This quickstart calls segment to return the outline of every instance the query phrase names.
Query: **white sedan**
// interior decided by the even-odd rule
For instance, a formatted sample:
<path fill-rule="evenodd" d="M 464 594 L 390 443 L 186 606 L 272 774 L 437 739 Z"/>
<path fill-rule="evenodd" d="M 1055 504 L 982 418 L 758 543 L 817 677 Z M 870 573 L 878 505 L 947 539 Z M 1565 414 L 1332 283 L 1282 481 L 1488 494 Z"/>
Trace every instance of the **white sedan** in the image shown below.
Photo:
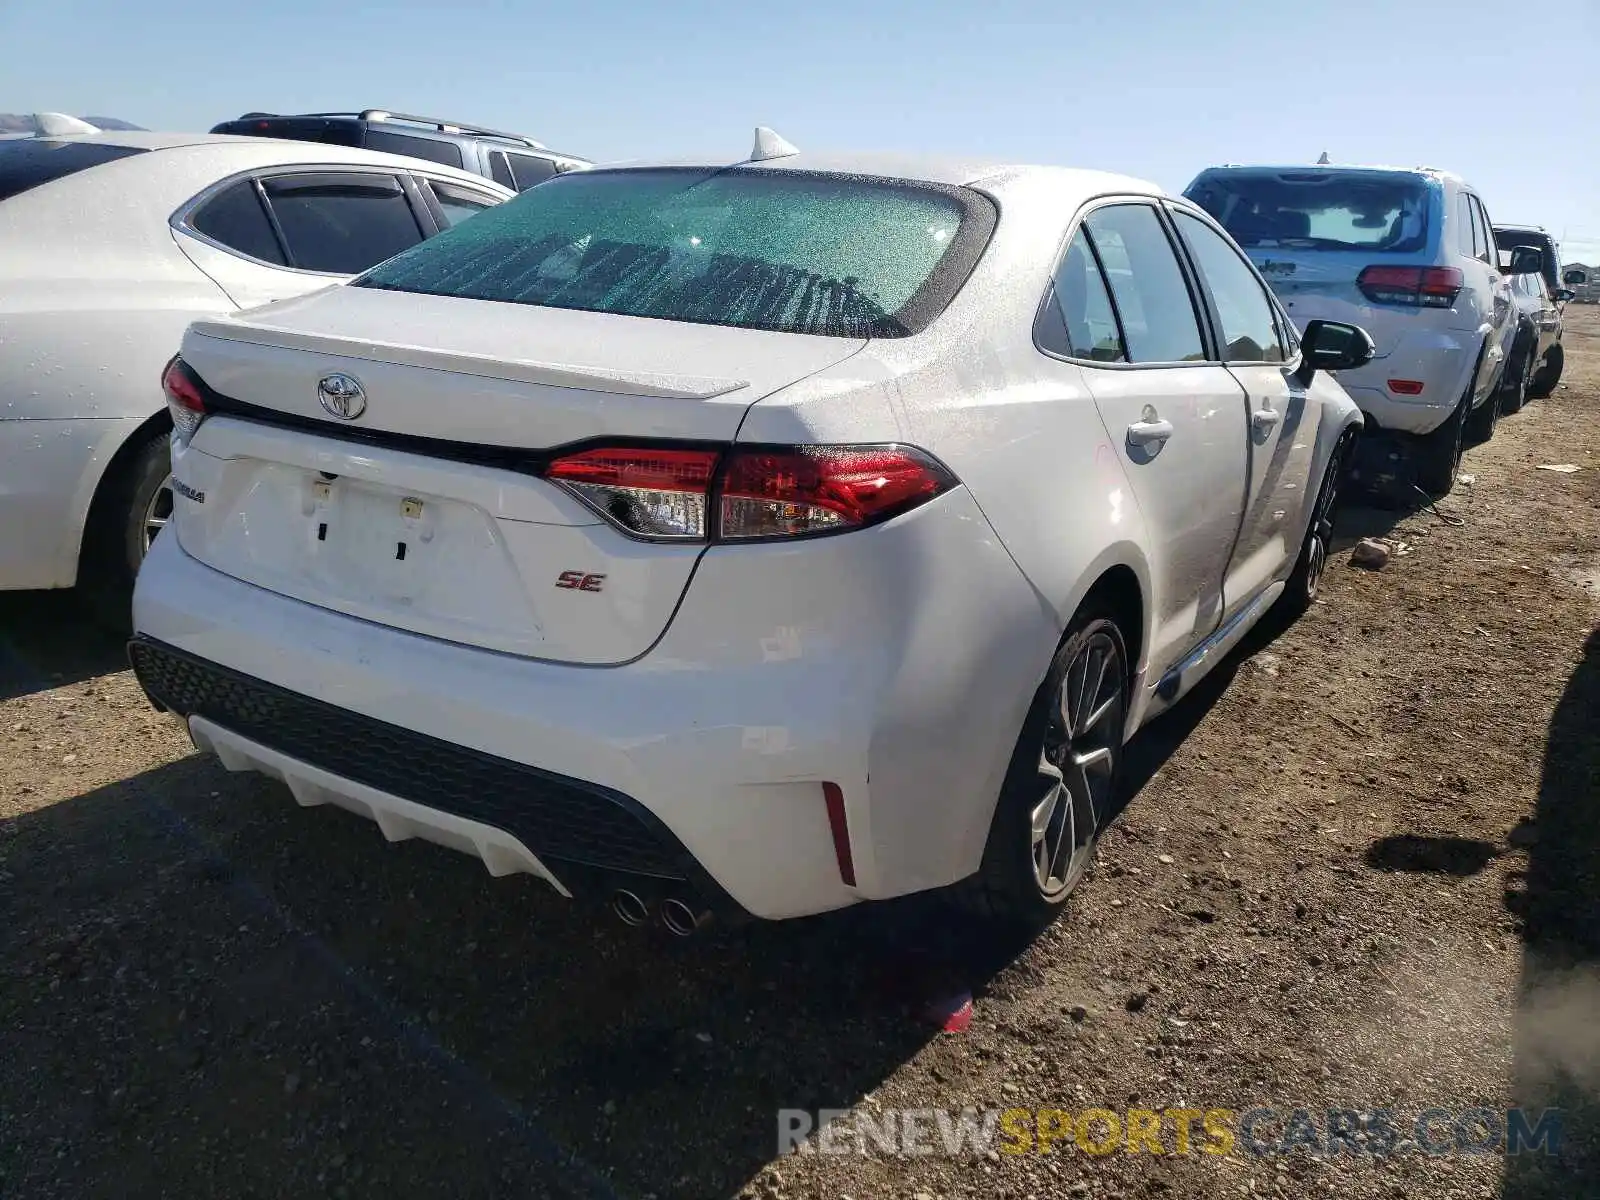
<path fill-rule="evenodd" d="M 83 580 L 124 624 L 133 576 L 151 538 L 166 521 L 172 499 L 165 487 L 170 420 L 154 381 L 192 319 L 301 295 L 339 281 L 514 193 L 468 173 L 380 153 L 291 142 L 203 135 L 103 132 L 72 118 L 46 117 L 47 135 L 0 141 L 0 470 L 0 589 L 63 588 Z"/>
<path fill-rule="evenodd" d="M 175 425 L 176 533 L 157 542 L 137 584 L 132 659 L 145 690 L 227 766 L 281 778 L 301 804 L 335 803 L 373 818 L 390 839 L 423 836 L 480 856 L 493 873 L 532 872 L 564 894 L 601 895 L 629 922 L 655 917 L 682 934 L 715 910 L 779 919 L 948 885 L 989 915 L 1026 924 L 1048 920 L 1080 877 L 1111 806 L 1125 739 L 1191 688 L 1275 604 L 1296 612 L 1316 593 L 1340 468 L 1361 416 L 1328 371 L 1363 364 L 1372 344 L 1355 326 L 1314 323 L 1301 340 L 1246 257 L 1201 209 L 1133 179 L 1079 170 L 802 154 L 767 133 L 748 162 L 597 170 L 558 178 L 335 289 L 254 314 L 194 324 L 165 379 Z"/>

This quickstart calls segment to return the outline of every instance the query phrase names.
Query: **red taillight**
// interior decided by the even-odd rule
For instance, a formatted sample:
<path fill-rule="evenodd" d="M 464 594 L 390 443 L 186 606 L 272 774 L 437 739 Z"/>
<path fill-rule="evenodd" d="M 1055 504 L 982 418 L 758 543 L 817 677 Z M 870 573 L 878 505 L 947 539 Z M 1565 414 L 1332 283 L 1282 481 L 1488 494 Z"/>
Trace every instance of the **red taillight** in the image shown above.
<path fill-rule="evenodd" d="M 1357 286 L 1367 298 L 1377 303 L 1427 307 L 1448 308 L 1453 305 L 1464 283 L 1464 276 L 1460 269 L 1452 267 L 1375 266 L 1366 267 L 1357 278 Z"/>
<path fill-rule="evenodd" d="M 556 460 L 546 469 L 545 477 L 560 483 L 603 515 L 631 533 L 646 538 L 704 539 L 708 532 L 709 493 L 719 455 L 713 449 L 593 448 Z"/>
<path fill-rule="evenodd" d="M 724 470 L 721 491 L 719 536 L 725 540 L 792 536 L 862 527 L 884 520 L 935 497 L 955 483 L 945 468 L 915 448 L 892 445 L 877 447 L 800 447 L 779 450 L 735 447 Z"/>
<path fill-rule="evenodd" d="M 948 490 L 957 480 L 935 460 L 913 446 L 732 447 L 728 451 L 658 447 L 597 447 L 554 460 L 543 472 L 628 533 L 647 539 L 720 540 L 781 539 L 860 528 L 886 520 Z"/>
<path fill-rule="evenodd" d="M 179 356 L 174 356 L 163 372 L 162 384 L 174 428 L 183 443 L 190 439 L 207 415 L 202 388 L 198 378 Z"/>
<path fill-rule="evenodd" d="M 1412 396 L 1422 394 L 1425 386 L 1423 381 L 1399 379 L 1391 379 L 1386 381 L 1389 390 L 1396 394 Z"/>

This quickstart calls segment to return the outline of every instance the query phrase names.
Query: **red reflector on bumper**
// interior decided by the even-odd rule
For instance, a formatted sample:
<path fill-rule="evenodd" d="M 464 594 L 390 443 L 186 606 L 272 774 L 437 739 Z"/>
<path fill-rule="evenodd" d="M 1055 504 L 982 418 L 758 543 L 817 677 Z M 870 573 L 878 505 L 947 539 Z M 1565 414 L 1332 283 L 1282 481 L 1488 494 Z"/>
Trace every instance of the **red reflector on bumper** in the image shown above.
<path fill-rule="evenodd" d="M 1398 379 L 1391 379 L 1386 382 L 1389 390 L 1400 395 L 1418 395 L 1422 393 L 1425 385 L 1422 381 Z"/>
<path fill-rule="evenodd" d="M 822 787 L 839 870 L 842 881 L 849 886 L 856 886 L 856 880 L 843 795 L 839 785 L 832 783 L 823 783 Z"/>

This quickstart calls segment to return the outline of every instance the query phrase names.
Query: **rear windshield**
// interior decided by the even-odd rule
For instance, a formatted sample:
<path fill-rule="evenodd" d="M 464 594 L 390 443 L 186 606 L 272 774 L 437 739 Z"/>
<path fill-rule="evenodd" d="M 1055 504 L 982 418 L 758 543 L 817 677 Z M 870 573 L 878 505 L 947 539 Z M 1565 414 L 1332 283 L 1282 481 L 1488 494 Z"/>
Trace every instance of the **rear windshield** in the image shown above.
<path fill-rule="evenodd" d="M 779 331 L 854 337 L 894 337 L 916 332 L 943 309 L 975 263 L 996 220 L 992 204 L 963 189 L 850 176 L 753 169 L 726 171 L 652 169 L 580 172 L 559 176 L 378 266 L 358 280 L 356 286 Z"/>
<path fill-rule="evenodd" d="M 1242 246 L 1363 251 L 1370 253 L 1416 253 L 1426 248 L 1430 222 L 1429 185 L 1415 176 L 1346 172 L 1309 171 L 1297 172 L 1213 171 L 1202 174 L 1184 194 L 1214 216 Z"/>
<path fill-rule="evenodd" d="M 102 164 L 146 152 L 139 148 L 64 140 L 24 138 L 0 141 L 0 201 L 41 185 Z"/>

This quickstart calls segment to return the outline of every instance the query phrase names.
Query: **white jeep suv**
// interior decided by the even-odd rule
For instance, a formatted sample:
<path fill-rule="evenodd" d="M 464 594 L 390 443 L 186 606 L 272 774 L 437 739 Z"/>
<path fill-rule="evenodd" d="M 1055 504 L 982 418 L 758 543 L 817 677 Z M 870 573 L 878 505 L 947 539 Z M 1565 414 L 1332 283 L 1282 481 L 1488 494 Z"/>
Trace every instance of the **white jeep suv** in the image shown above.
<path fill-rule="evenodd" d="M 1372 335 L 1377 353 L 1366 367 L 1341 375 L 1341 382 L 1376 427 L 1414 436 L 1417 482 L 1438 495 L 1453 487 L 1465 436 L 1488 438 L 1500 411 L 1498 389 L 1520 323 L 1508 276 L 1539 270 L 1538 255 L 1521 255 L 1505 270 L 1500 269 L 1491 222 L 1479 197 L 1462 179 L 1442 171 L 1320 165 L 1277 167 L 1224 166 L 1204 170 L 1184 193 L 1224 225 L 1261 270 L 1298 324 L 1325 317 L 1358 324 Z"/>
<path fill-rule="evenodd" d="M 479 855 L 493 873 L 532 872 L 565 894 L 599 894 L 630 922 L 652 914 L 682 933 L 715 909 L 778 919 L 953 884 L 988 913 L 1033 922 L 1051 916 L 1082 873 L 1110 810 L 1125 738 L 1189 689 L 1276 603 L 1302 608 L 1316 591 L 1340 464 L 1361 417 L 1328 370 L 1359 365 L 1372 350 L 1359 328 L 1317 324 L 1300 341 L 1249 261 L 1200 209 L 1132 179 L 1086 171 L 800 154 L 768 136 L 746 163 L 602 169 L 563 175 L 372 270 L 349 286 L 192 327 L 165 378 L 174 420 L 175 534 L 158 539 L 137 583 L 131 656 L 143 687 L 228 767 L 279 776 L 302 804 L 335 803 L 374 818 L 389 838 L 424 836 Z"/>

